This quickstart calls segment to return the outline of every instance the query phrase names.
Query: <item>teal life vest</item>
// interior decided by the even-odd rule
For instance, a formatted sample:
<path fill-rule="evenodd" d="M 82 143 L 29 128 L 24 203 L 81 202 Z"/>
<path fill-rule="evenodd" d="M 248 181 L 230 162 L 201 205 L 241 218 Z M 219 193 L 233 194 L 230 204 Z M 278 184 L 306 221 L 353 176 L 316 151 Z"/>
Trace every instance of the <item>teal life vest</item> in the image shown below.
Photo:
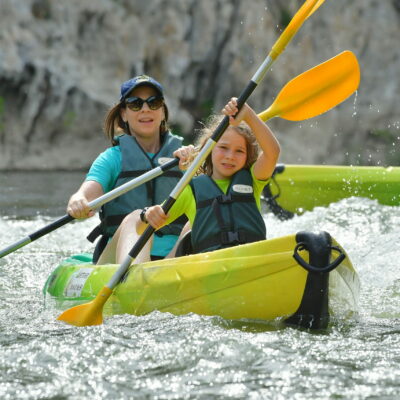
<path fill-rule="evenodd" d="M 99 226 L 88 236 L 89 240 L 94 241 L 100 234 L 111 238 L 122 221 L 129 213 L 137 209 L 142 209 L 147 206 L 160 204 L 167 199 L 170 193 L 174 188 L 183 174 L 177 166 L 167 171 L 158 177 L 148 182 L 133 189 L 102 206 L 99 215 L 101 222 Z M 138 143 L 134 137 L 126 134 L 115 139 L 121 150 L 121 171 L 115 185 L 117 187 L 136 177 L 137 177 L 171 159 L 173 152 L 182 146 L 183 138 L 172 134 L 169 132 L 164 135 L 160 150 L 151 158 L 147 154 Z M 184 218 L 175 221 L 171 224 L 164 227 L 155 233 L 161 236 L 166 234 L 171 235 L 179 235 L 186 220 Z"/>
<path fill-rule="evenodd" d="M 234 246 L 240 244 L 262 240 L 266 239 L 266 229 L 264 221 L 255 201 L 252 176 L 249 170 L 242 169 L 233 176 L 225 195 L 211 177 L 204 174 L 193 179 L 190 184 L 196 201 L 196 214 L 192 229 L 192 245 L 194 253 L 203 252 Z"/>

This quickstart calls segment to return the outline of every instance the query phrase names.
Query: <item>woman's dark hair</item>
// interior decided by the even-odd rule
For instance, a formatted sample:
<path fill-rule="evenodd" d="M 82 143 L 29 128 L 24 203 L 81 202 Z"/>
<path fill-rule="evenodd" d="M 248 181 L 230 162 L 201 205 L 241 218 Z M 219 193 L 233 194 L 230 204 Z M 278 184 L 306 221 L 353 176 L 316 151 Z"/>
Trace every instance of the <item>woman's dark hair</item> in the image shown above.
<path fill-rule="evenodd" d="M 126 107 L 126 105 L 123 101 L 110 108 L 105 118 L 104 123 L 103 130 L 113 146 L 117 144 L 114 138 L 119 135 L 126 134 L 131 135 L 128 124 L 124 122 L 121 116 L 121 109 Z M 165 118 L 160 125 L 160 135 L 166 133 L 169 129 L 168 123 L 169 113 L 167 106 L 164 101 L 163 107 Z"/>

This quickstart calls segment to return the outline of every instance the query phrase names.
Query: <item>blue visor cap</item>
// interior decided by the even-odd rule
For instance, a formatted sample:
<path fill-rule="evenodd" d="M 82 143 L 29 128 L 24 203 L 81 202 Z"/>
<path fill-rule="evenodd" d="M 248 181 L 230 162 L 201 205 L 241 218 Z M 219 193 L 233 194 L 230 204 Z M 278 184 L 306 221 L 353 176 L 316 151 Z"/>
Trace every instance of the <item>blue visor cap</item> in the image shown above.
<path fill-rule="evenodd" d="M 159 82 L 152 78 L 146 75 L 141 75 L 133 78 L 125 82 L 121 86 L 121 92 L 120 101 L 122 102 L 132 90 L 138 87 L 143 86 L 148 86 L 152 87 L 157 90 L 163 98 L 163 88 Z"/>

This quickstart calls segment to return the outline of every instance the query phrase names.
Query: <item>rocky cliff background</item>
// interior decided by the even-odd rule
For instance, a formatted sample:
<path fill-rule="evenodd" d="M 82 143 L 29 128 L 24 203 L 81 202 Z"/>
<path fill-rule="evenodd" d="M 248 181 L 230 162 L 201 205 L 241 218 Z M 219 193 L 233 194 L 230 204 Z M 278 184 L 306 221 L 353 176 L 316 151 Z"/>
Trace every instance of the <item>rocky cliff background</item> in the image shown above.
<path fill-rule="evenodd" d="M 267 54 L 283 29 L 304 1 L 300 0 L 146 0 L 0 0 L 0 169 L 85 169 L 108 144 L 102 132 L 103 119 L 107 109 L 118 100 L 120 83 L 137 74 L 146 73 L 161 81 L 165 88 L 174 131 L 183 135 L 190 142 L 201 120 L 214 111 L 218 111 L 229 98 L 239 94 Z M 362 78 L 358 92 L 343 103 L 323 116 L 299 123 L 276 118 L 268 123 L 276 133 L 282 145 L 281 162 L 311 164 L 400 165 L 399 143 L 400 139 L 400 0 L 327 0 L 304 25 L 248 101 L 258 112 L 268 107 L 285 83 L 302 72 L 347 49 L 355 53 L 360 63 Z"/>

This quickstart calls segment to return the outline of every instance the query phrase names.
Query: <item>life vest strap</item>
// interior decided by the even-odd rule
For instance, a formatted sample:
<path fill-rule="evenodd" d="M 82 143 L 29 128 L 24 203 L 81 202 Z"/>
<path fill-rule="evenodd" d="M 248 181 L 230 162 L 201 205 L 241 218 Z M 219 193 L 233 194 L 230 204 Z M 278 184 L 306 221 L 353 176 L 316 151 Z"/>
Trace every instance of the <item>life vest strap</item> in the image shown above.
<path fill-rule="evenodd" d="M 119 178 L 133 178 L 138 177 L 148 172 L 150 170 L 132 170 L 128 171 L 123 171 L 119 174 Z M 182 171 L 181 171 L 168 170 L 163 172 L 162 176 L 164 177 L 181 178 L 183 175 Z"/>
<path fill-rule="evenodd" d="M 211 248 L 214 246 L 224 247 L 228 247 L 235 246 L 241 244 L 254 242 L 259 241 L 266 238 L 259 235 L 248 232 L 240 231 L 224 231 L 219 233 L 205 239 L 199 243 L 194 244 L 194 253 L 200 252 L 204 249 Z"/>
<path fill-rule="evenodd" d="M 97 238 L 99 236 L 102 234 L 101 225 L 99 224 L 88 234 L 87 239 L 89 241 L 92 243 L 94 243 L 94 242 Z"/>
<path fill-rule="evenodd" d="M 255 200 L 253 195 L 249 196 L 247 196 L 231 194 L 225 195 L 227 194 L 223 194 L 213 198 L 207 200 L 199 201 L 196 206 L 197 210 L 202 208 L 207 207 L 212 204 L 216 199 L 219 204 L 229 204 L 234 202 L 249 203 L 254 202 L 255 204 Z"/>

